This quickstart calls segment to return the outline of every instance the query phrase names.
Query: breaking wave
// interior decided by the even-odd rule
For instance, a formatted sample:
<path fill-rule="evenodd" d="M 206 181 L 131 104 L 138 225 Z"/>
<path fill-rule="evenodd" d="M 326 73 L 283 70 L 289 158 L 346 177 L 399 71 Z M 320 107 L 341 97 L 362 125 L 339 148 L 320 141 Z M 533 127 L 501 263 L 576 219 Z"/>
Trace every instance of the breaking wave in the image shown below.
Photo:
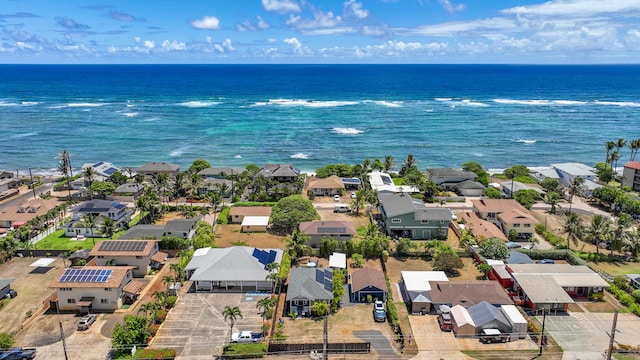
<path fill-rule="evenodd" d="M 340 135 L 357 135 L 362 133 L 365 131 L 354 128 L 347 128 L 337 127 L 332 129 L 333 132 Z"/>

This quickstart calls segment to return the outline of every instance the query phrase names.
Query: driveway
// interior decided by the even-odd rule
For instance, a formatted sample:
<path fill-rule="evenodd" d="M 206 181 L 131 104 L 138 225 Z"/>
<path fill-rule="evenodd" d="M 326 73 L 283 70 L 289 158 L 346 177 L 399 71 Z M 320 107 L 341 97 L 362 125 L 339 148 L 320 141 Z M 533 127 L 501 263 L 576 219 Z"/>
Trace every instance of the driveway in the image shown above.
<path fill-rule="evenodd" d="M 67 335 L 65 339 L 65 343 L 66 353 L 69 359 L 104 360 L 111 346 L 111 339 L 104 337 L 101 333 L 101 329 L 107 322 L 109 318 L 116 315 L 110 314 L 98 314 L 97 319 L 88 330 L 82 331 L 77 331 L 68 328 L 71 323 L 75 327 L 79 317 L 68 314 L 61 314 L 59 318 Z M 37 346 L 36 359 L 65 359 L 64 349 L 61 341 L 57 341 L 49 345 Z M 48 322 L 53 322 L 55 326 L 49 331 L 50 336 L 60 339 L 59 324 L 56 320 L 57 315 L 49 315 Z"/>
<path fill-rule="evenodd" d="M 182 295 L 153 339 L 150 346 L 157 348 L 172 348 L 176 350 L 179 359 L 211 359 L 213 355 L 220 355 L 224 346 L 230 341 L 230 326 L 222 314 L 226 306 L 239 306 L 243 318 L 236 320 L 233 332 L 242 330 L 261 331 L 262 321 L 261 315 L 256 306 L 257 302 L 260 298 L 244 294 L 216 293 L 212 294 L 196 293 L 187 293 Z"/>
<path fill-rule="evenodd" d="M 608 346 L 614 313 L 570 312 L 569 315 L 547 316 L 545 322 L 545 329 L 565 351 L 563 359 L 602 359 L 602 355 Z M 615 338 L 616 343 L 638 346 L 637 335 L 640 331 L 640 322 L 634 314 L 619 313 Z M 538 320 L 542 323 L 542 317 L 538 315 Z"/>

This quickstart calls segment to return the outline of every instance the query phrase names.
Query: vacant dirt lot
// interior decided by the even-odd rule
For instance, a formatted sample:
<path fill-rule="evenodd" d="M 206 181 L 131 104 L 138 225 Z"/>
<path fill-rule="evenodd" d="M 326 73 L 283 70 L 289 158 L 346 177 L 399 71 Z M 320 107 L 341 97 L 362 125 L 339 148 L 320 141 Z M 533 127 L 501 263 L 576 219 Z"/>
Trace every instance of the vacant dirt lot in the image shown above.
<path fill-rule="evenodd" d="M 226 225 L 216 225 L 216 236 L 215 238 L 216 246 L 220 248 L 228 247 L 232 246 L 232 243 L 241 241 L 246 243 L 249 246 L 264 248 L 284 248 L 284 241 L 285 237 L 266 233 L 241 233 L 240 231 L 241 225 L 237 224 L 228 224 Z"/>
<path fill-rule="evenodd" d="M 64 265 L 62 259 L 56 259 L 51 268 L 38 268 L 28 266 L 39 258 L 26 257 L 24 258 L 14 258 L 8 262 L 0 265 L 0 278 L 12 278 L 16 280 L 10 285 L 19 295 L 15 298 L 7 301 L 4 306 L 0 310 L 0 332 L 14 333 L 20 330 L 21 324 L 28 318 L 26 314 L 29 312 L 33 314 L 37 313 L 43 306 L 43 300 L 54 291 L 48 287 L 51 283 L 58 272 Z"/>

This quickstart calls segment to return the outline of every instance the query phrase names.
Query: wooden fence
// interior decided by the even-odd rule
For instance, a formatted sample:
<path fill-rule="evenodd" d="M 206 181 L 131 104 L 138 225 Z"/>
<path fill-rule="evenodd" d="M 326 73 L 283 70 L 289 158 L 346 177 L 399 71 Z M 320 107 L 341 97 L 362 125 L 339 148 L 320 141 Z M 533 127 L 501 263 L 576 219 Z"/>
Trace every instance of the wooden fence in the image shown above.
<path fill-rule="evenodd" d="M 286 354 L 305 354 L 314 351 L 322 353 L 324 344 L 322 343 L 278 343 L 270 342 L 268 349 L 269 354 L 278 353 L 283 355 Z M 331 354 L 356 353 L 370 353 L 371 345 L 369 342 L 357 342 L 353 343 L 327 343 L 327 352 Z"/>

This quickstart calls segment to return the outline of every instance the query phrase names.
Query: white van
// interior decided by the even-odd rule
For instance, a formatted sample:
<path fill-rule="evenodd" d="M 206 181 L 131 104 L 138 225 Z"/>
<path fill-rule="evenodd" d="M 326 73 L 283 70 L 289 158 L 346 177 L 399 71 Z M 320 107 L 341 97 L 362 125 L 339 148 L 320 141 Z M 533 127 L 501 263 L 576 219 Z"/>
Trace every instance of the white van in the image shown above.
<path fill-rule="evenodd" d="M 347 213 L 351 212 L 351 209 L 350 209 L 348 204 L 342 203 L 337 203 L 335 204 L 334 205 L 334 213 Z"/>

